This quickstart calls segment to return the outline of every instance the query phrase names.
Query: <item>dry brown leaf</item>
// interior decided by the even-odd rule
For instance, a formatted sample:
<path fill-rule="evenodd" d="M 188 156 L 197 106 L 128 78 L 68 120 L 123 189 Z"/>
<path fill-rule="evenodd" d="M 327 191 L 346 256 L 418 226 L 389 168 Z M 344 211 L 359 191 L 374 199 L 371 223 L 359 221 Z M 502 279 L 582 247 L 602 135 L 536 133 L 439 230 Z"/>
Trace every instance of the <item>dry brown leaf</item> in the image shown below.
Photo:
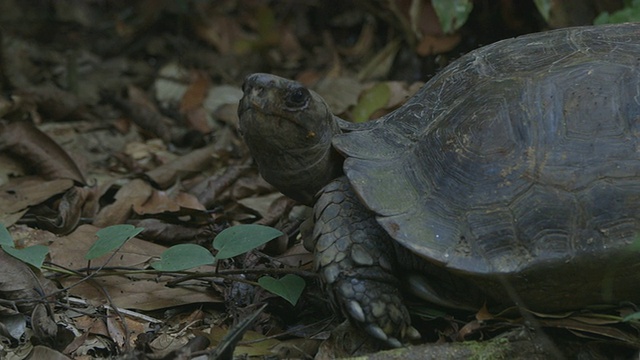
<path fill-rule="evenodd" d="M 80 225 L 73 233 L 60 237 L 49 246 L 51 262 L 70 269 L 77 269 L 86 267 L 89 263 L 84 257 L 97 238 L 95 233 L 100 229 L 91 225 Z M 111 259 L 107 266 L 117 266 L 137 268 L 142 268 L 147 265 L 152 258 L 158 257 L 167 248 L 149 242 L 133 238 L 126 243 L 120 250 L 117 256 Z M 104 265 L 109 258 L 109 254 L 104 256 L 91 260 L 91 266 L 98 267 Z"/>
<path fill-rule="evenodd" d="M 249 197 L 237 200 L 238 203 L 255 212 L 259 214 L 261 218 L 265 218 L 272 221 L 277 218 L 277 215 L 273 216 L 270 216 L 269 213 L 272 206 L 276 201 L 285 196 L 279 193 L 271 193 L 263 196 Z"/>
<path fill-rule="evenodd" d="M 477 312 L 475 316 L 476 320 L 481 321 L 485 321 L 495 319 L 494 315 L 490 313 L 486 306 L 486 304 L 484 304 Z"/>
<path fill-rule="evenodd" d="M 185 155 L 175 159 L 168 163 L 158 167 L 145 173 L 145 175 L 154 181 L 160 188 L 165 189 L 171 186 L 179 179 L 191 176 L 195 174 L 203 172 L 206 168 L 211 167 L 213 160 L 213 155 L 217 147 L 215 143 L 202 148 L 194 150 Z"/>
<path fill-rule="evenodd" d="M 45 346 L 37 345 L 33 349 L 29 355 L 25 360 L 38 360 L 42 359 L 53 360 L 71 360 L 71 358 L 67 356 L 60 352 Z"/>
<path fill-rule="evenodd" d="M 39 227 L 55 234 L 66 234 L 72 231 L 79 223 L 85 202 L 91 193 L 91 189 L 87 188 L 73 187 L 64 194 L 60 200 L 56 202 L 55 208 L 51 208 L 44 204 L 36 206 L 32 209 L 32 213 L 36 215 L 36 221 Z"/>
<path fill-rule="evenodd" d="M 466 337 L 477 332 L 482 326 L 481 322 L 476 320 L 473 320 L 464 325 L 458 332 L 457 334 L 457 338 L 459 341 L 463 341 L 467 338 Z"/>
<path fill-rule="evenodd" d="M 184 243 L 202 243 L 210 239 L 216 233 L 210 228 L 213 226 L 206 222 L 205 225 L 195 226 L 199 222 L 190 218 L 191 222 L 187 225 L 176 224 L 161 220 L 153 219 L 132 220 L 130 223 L 138 227 L 145 228 L 141 235 L 145 238 L 158 244 L 168 245 L 172 245 Z M 179 217 L 179 213 L 174 215 Z"/>
<path fill-rule="evenodd" d="M 232 185 L 243 179 L 242 176 L 248 173 L 250 169 L 248 166 L 239 165 L 241 166 L 228 166 L 222 174 L 210 177 L 199 183 L 189 190 L 189 193 L 193 194 L 206 208 L 209 208 L 219 201 L 220 201 L 219 196 Z M 261 181 L 266 184 L 264 180 Z"/>
<path fill-rule="evenodd" d="M 116 194 L 114 202 L 104 207 L 95 217 L 93 224 L 100 227 L 125 223 L 131 217 L 133 206 L 144 204 L 152 194 L 154 190 L 148 183 L 140 179 L 134 179 L 120 188 Z"/>
<path fill-rule="evenodd" d="M 275 190 L 272 185 L 268 184 L 260 175 L 256 174 L 253 176 L 245 176 L 239 179 L 231 186 L 230 190 L 232 198 L 237 199 L 241 199 L 250 196 L 260 195 L 264 194 L 273 193 Z"/>
<path fill-rule="evenodd" d="M 27 211 L 29 207 L 42 203 L 44 201 L 69 189 L 73 186 L 73 181 L 69 179 L 62 179 L 47 181 L 40 178 L 30 177 L 22 177 L 11 180 L 0 188 L 0 222 L 7 226 L 14 224 Z"/>
<path fill-rule="evenodd" d="M 314 254 L 305 249 L 302 243 L 298 243 L 288 249 L 283 253 L 277 257 L 278 261 L 285 265 L 289 266 L 293 268 L 299 268 L 308 270 L 312 270 L 310 267 L 314 259 Z"/>
<path fill-rule="evenodd" d="M 212 130 L 208 125 L 205 110 L 204 112 L 203 104 L 210 87 L 210 83 L 209 76 L 201 72 L 195 72 L 193 80 L 182 97 L 180 105 L 180 112 L 184 115 L 187 122 L 187 127 L 198 130 L 202 133 L 208 133 Z"/>
<path fill-rule="evenodd" d="M 158 214 L 168 212 L 178 212 L 183 208 L 202 210 L 206 210 L 198 201 L 196 198 L 189 194 L 181 192 L 174 194 L 162 191 L 153 190 L 151 196 L 143 203 L 137 204 L 133 204 L 133 209 L 135 213 L 139 215 Z"/>
<path fill-rule="evenodd" d="M 12 178 L 20 177 L 26 175 L 24 165 L 19 160 L 14 158 L 7 154 L 0 152 L 0 186 L 4 185 L 7 182 Z"/>
<path fill-rule="evenodd" d="M 107 311 L 106 324 L 109 336 L 121 349 L 125 343 L 125 339 L 127 338 L 126 332 L 118 316 L 113 313 L 113 311 Z"/>
<path fill-rule="evenodd" d="M 75 326 L 78 330 L 82 330 L 91 334 L 106 336 L 108 336 L 108 331 L 104 322 L 101 317 L 92 316 L 86 315 L 83 315 L 73 318 L 73 322 Z"/>
<path fill-rule="evenodd" d="M 570 318 L 564 319 L 541 319 L 540 322 L 544 326 L 567 329 L 582 337 L 598 338 L 598 336 L 602 336 L 622 341 L 626 343 L 634 344 L 636 346 L 640 346 L 640 343 L 635 332 L 632 334 L 621 329 L 611 326 L 595 325 L 589 324 Z"/>
<path fill-rule="evenodd" d="M 91 335 L 91 333 L 87 331 L 81 333 L 81 335 L 77 337 L 64 349 L 64 353 L 67 354 L 75 353 L 78 349 L 84 345 L 87 340 Z M 106 332 L 105 334 L 105 339 L 106 337 Z"/>
<path fill-rule="evenodd" d="M 161 114 L 154 103 L 142 89 L 134 86 L 128 86 L 128 101 L 120 103 L 122 109 L 126 111 L 133 121 L 137 125 L 146 132 L 155 136 L 168 143 L 172 140 L 171 128 L 173 121 Z"/>
<path fill-rule="evenodd" d="M 185 286 L 170 288 L 165 286 L 165 281 L 159 279 L 153 275 L 144 275 L 134 276 L 127 277 L 119 276 L 110 276 L 95 278 L 92 283 L 84 282 L 70 289 L 70 293 L 96 304 L 106 304 L 107 300 L 102 290 L 108 292 L 114 305 L 123 308 L 146 310 L 153 310 L 187 304 L 202 302 L 220 302 L 224 300 L 217 294 L 208 289 L 183 283 Z M 61 237 L 50 246 L 51 262 L 72 269 L 77 269 L 86 267 L 88 263 L 84 256 L 96 239 L 95 234 L 99 229 L 90 225 L 82 225 L 69 235 Z M 136 268 L 144 268 L 153 259 L 159 257 L 166 248 L 162 246 L 134 238 L 127 242 L 111 260 L 107 265 L 108 255 L 92 260 L 91 265 L 96 267 L 103 265 Z M 64 287 L 78 282 L 78 278 L 67 278 L 61 281 Z M 197 268 L 203 271 L 215 271 L 215 266 Z"/>
<path fill-rule="evenodd" d="M 164 332 L 160 334 L 148 344 L 153 353 L 164 354 L 168 354 L 174 351 L 179 351 L 182 347 L 186 346 L 188 342 L 188 338 L 182 333 L 175 334 Z"/>
<path fill-rule="evenodd" d="M 0 121 L 0 151 L 5 151 L 20 159 L 27 164 L 29 170 L 40 175 L 48 180 L 61 179 L 71 179 L 81 184 L 85 184 L 84 178 L 81 172 L 75 163 L 67 153 L 55 142 L 47 135 L 41 131 L 30 122 L 26 121 L 20 121 L 12 122 Z"/>

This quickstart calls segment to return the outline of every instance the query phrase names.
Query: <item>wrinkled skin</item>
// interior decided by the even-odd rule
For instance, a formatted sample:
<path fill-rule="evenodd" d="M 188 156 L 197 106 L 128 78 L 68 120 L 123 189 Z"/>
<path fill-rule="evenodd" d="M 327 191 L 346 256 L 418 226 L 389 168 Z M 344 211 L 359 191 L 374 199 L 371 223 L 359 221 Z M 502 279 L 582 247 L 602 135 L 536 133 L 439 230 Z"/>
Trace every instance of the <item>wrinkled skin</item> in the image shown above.
<path fill-rule="evenodd" d="M 239 106 L 240 130 L 257 164 L 262 177 L 277 188 L 284 194 L 307 205 L 313 204 L 315 194 L 331 180 L 341 175 L 342 159 L 331 146 L 332 136 L 341 132 L 335 119 L 322 99 L 315 93 L 294 82 L 264 74 L 257 74 L 247 78 L 243 87 L 245 94 Z"/>

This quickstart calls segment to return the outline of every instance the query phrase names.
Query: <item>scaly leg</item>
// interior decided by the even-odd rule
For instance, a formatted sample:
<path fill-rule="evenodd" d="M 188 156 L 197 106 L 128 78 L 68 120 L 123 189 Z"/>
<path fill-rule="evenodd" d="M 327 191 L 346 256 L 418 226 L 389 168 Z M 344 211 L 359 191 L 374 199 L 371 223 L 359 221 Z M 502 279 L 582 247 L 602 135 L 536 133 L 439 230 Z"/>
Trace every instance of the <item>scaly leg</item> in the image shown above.
<path fill-rule="evenodd" d="M 400 282 L 396 276 L 398 269 L 393 241 L 375 220 L 374 214 L 361 204 L 352 189 L 346 177 L 341 177 L 327 185 L 323 190 L 314 208 L 315 226 L 313 236 L 315 243 L 315 266 L 332 300 L 351 321 L 375 338 L 383 341 L 390 347 L 400 347 L 402 340 L 420 338 L 420 333 L 410 325 L 410 317 L 402 299 L 400 288 Z"/>

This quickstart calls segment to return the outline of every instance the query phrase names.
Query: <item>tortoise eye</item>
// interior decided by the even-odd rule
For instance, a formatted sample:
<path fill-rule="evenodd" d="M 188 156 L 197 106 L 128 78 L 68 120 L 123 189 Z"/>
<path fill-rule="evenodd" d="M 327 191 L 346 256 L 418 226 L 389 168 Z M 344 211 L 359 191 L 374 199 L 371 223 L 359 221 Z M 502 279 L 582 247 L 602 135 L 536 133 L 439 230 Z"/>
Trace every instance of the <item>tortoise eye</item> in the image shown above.
<path fill-rule="evenodd" d="M 293 90 L 286 96 L 285 101 L 285 105 L 289 108 L 298 108 L 302 107 L 308 103 L 309 93 L 307 89 L 300 87 L 302 88 L 297 88 Z"/>

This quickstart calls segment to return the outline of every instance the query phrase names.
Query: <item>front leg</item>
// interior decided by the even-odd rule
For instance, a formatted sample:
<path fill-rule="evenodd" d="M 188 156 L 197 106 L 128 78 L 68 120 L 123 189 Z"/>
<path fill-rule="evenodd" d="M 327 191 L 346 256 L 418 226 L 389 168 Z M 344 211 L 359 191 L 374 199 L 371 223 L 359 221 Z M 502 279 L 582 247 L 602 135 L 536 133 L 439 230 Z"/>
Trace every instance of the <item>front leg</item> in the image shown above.
<path fill-rule="evenodd" d="M 314 208 L 315 226 L 313 236 L 315 243 L 315 266 L 332 301 L 352 322 L 375 338 L 384 341 L 388 346 L 399 347 L 403 339 L 415 339 L 420 337 L 418 331 L 410 325 L 410 318 L 400 292 L 400 283 L 396 275 L 398 269 L 393 241 L 375 220 L 374 214 L 363 206 L 353 191 L 346 177 L 341 177 L 325 186 Z"/>

